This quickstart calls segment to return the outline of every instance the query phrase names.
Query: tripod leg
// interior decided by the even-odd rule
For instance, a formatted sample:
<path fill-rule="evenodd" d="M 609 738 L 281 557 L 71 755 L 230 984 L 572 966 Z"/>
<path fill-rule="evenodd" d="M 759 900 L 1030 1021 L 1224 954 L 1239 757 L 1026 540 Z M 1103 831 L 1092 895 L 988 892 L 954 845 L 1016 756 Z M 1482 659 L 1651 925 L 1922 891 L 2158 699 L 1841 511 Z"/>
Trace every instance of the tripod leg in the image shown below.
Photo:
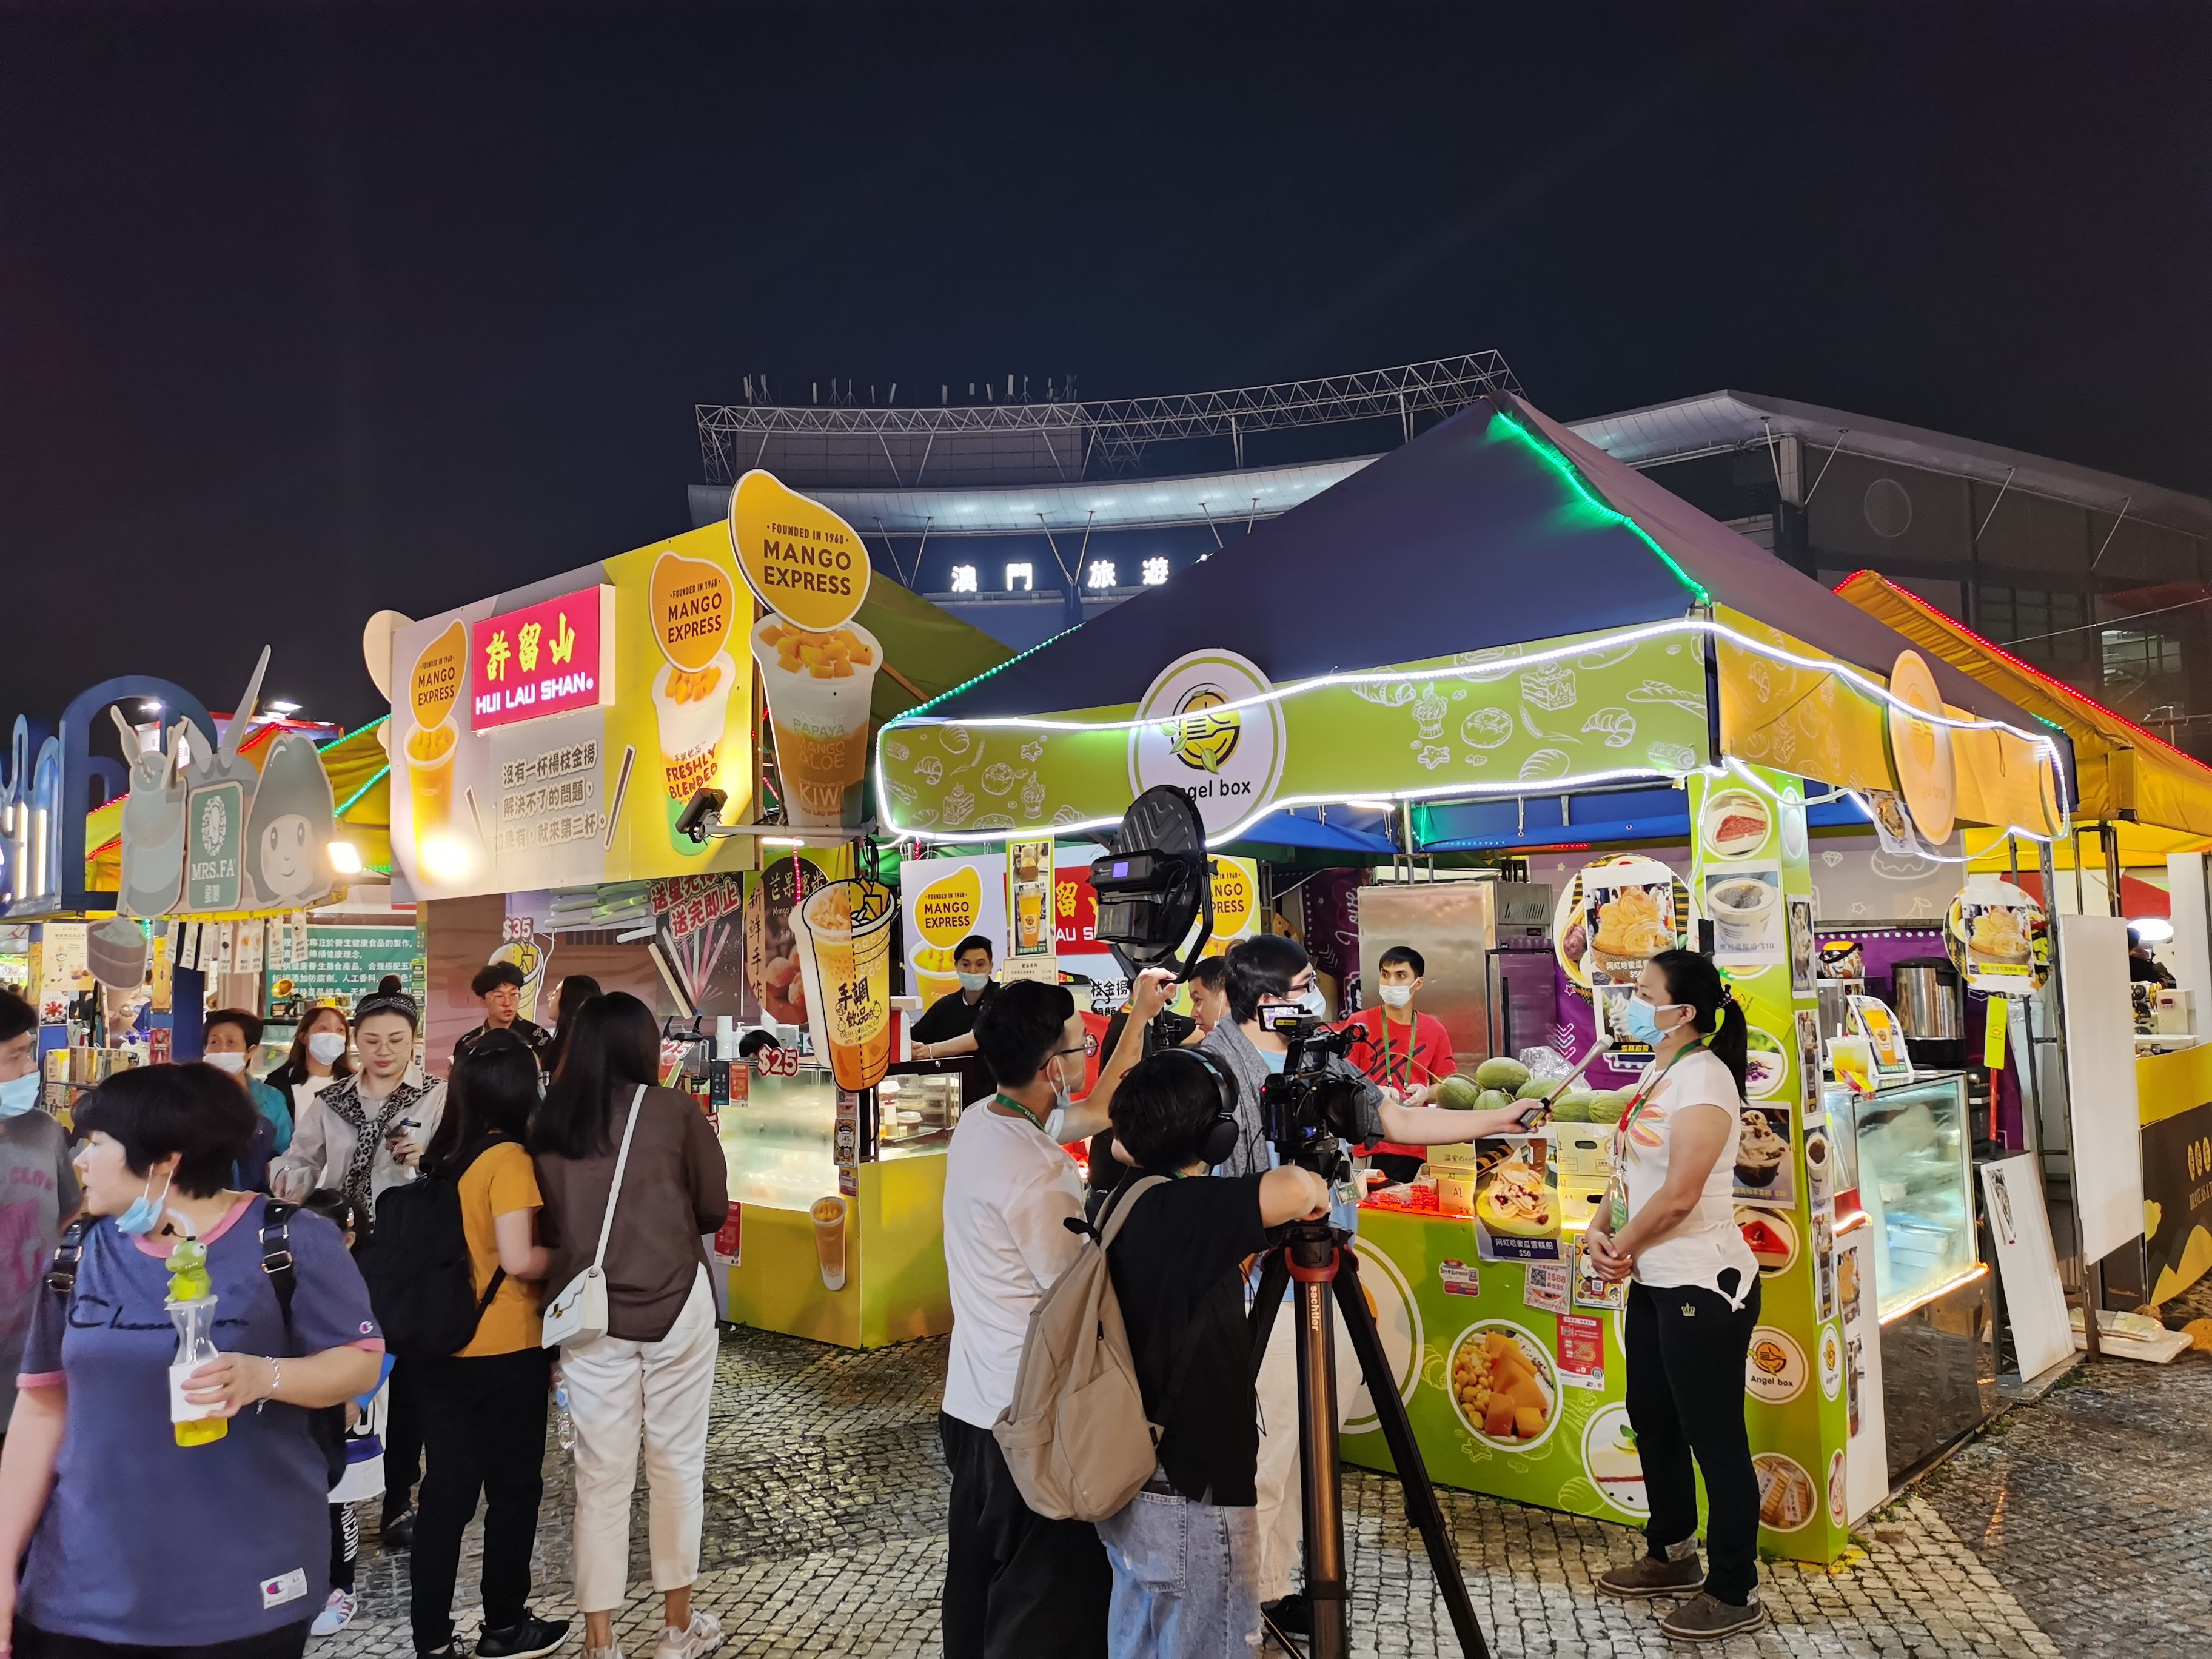
<path fill-rule="evenodd" d="M 1250 1366 L 1253 1377 L 1256 1380 L 1288 1281 L 1288 1268 L 1285 1250 L 1279 1245 L 1266 1253 L 1254 1302 L 1248 1316 L 1250 1341 Z"/>
<path fill-rule="evenodd" d="M 1334 1285 L 1336 1297 L 1403 1488 L 1407 1516 L 1421 1532 L 1434 1576 L 1442 1592 L 1462 1652 L 1469 1659 L 1489 1659 L 1489 1654 L 1449 1538 L 1445 1519 L 1427 1474 L 1358 1279 L 1356 1252 L 1347 1243 L 1340 1250 Z"/>
<path fill-rule="evenodd" d="M 1302 1279 L 1294 1308 L 1298 1322 L 1296 1341 L 1307 1591 L 1312 1611 L 1311 1659 L 1348 1659 L 1348 1636 L 1333 1329 L 1326 1283 Z"/>

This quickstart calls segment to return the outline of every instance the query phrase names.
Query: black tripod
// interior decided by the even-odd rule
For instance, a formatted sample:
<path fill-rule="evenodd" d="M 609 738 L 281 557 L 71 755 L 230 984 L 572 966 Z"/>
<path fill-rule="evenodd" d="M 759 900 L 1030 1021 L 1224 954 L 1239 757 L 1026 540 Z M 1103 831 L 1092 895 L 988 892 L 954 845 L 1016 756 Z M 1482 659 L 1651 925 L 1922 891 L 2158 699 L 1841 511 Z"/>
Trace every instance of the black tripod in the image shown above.
<path fill-rule="evenodd" d="M 1334 1354 L 1328 1287 L 1332 1285 L 1403 1488 L 1407 1516 L 1419 1530 L 1465 1659 L 1490 1658 L 1437 1500 L 1358 1280 L 1356 1255 L 1325 1220 L 1290 1223 L 1285 1241 L 1266 1255 L 1250 1319 L 1253 1370 L 1255 1379 L 1286 1282 L 1296 1281 L 1300 1449 L 1308 1590 L 1314 1614 L 1310 1659 L 1346 1659 L 1348 1650 Z"/>

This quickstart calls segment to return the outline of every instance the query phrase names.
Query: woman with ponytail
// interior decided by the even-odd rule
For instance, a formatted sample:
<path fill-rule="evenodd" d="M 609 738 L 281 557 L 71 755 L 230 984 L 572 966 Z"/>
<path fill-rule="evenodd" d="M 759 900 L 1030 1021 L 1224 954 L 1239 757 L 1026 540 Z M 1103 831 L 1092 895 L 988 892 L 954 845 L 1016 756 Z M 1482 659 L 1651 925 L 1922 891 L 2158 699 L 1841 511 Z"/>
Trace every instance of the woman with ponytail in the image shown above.
<path fill-rule="evenodd" d="M 1650 1043 L 1654 1057 L 1615 1133 L 1613 1182 L 1585 1237 L 1593 1263 L 1607 1279 L 1629 1282 L 1622 1318 L 1628 1407 L 1650 1505 L 1645 1556 L 1601 1576 L 1600 1589 L 1622 1597 L 1682 1596 L 1660 1623 L 1664 1634 L 1686 1641 L 1716 1640 L 1759 1624 L 1765 1613 L 1756 1593 L 1759 1491 L 1749 1450 L 1743 1411 L 1745 1363 L 1760 1304 L 1758 1266 L 1733 1219 L 1734 1167 L 1742 1116 L 1747 1045 L 1746 1020 L 1707 955 L 1678 948 L 1660 953 L 1645 968 L 1620 1019 L 1623 1036 Z M 1698 1560 L 1695 1461 L 1707 1489 L 1709 1571 Z"/>

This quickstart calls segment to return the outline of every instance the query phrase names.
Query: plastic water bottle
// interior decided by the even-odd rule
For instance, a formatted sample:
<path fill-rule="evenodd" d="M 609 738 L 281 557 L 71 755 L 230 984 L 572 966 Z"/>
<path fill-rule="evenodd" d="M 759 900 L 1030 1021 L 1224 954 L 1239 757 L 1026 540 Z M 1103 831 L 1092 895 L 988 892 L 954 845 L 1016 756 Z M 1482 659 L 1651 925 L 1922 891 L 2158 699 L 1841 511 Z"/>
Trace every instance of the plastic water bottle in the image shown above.
<path fill-rule="evenodd" d="M 575 1445 L 576 1437 L 565 1376 L 556 1370 L 555 1373 L 554 1394 L 556 1431 L 559 1443 L 564 1453 L 572 1453 Z"/>

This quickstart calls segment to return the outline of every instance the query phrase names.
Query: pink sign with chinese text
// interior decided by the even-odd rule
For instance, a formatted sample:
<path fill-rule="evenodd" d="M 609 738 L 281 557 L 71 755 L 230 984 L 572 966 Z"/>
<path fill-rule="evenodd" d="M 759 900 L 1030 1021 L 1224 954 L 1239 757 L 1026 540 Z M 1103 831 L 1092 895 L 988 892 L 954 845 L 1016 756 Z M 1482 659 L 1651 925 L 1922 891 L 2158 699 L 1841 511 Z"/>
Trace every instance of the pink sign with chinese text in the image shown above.
<path fill-rule="evenodd" d="M 480 732 L 536 719 L 609 705 L 614 701 L 614 586 L 600 584 L 471 623 L 471 731 Z"/>

